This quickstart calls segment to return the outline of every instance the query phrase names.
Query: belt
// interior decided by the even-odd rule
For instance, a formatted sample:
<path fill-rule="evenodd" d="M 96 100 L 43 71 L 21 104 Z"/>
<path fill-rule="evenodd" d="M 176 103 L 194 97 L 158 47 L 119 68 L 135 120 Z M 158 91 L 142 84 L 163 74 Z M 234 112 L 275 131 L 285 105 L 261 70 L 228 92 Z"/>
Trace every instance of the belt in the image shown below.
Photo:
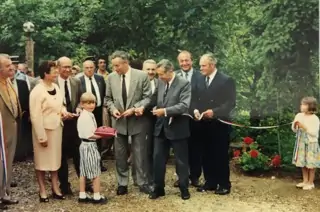
<path fill-rule="evenodd" d="M 94 140 L 84 139 L 80 139 L 84 142 L 97 142 Z"/>

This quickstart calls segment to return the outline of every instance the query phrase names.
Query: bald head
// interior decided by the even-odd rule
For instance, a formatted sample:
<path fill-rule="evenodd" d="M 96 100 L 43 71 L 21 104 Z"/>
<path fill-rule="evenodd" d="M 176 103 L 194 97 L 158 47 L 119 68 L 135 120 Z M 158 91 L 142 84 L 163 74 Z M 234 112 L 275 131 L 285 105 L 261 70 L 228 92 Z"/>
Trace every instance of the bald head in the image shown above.
<path fill-rule="evenodd" d="M 71 70 L 72 66 L 72 62 L 70 58 L 63 56 L 65 57 L 60 57 L 57 61 L 58 71 L 59 69 L 59 74 L 61 78 L 66 80 L 70 75 L 71 77 L 72 72 Z"/>
<path fill-rule="evenodd" d="M 186 51 L 181 51 L 178 56 L 177 58 L 180 66 L 181 70 L 187 72 L 191 70 L 192 68 L 192 56 L 190 52 Z"/>
<path fill-rule="evenodd" d="M 83 68 L 84 74 L 88 77 L 92 77 L 94 74 L 95 70 L 95 66 L 94 62 L 90 60 L 86 60 L 83 64 Z"/>

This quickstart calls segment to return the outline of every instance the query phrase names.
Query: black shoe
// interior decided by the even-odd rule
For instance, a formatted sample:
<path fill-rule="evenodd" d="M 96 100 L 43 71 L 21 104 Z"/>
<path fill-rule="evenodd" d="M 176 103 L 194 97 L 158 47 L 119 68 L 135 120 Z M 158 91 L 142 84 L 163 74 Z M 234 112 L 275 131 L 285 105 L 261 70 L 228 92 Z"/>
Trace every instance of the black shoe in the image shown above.
<path fill-rule="evenodd" d="M 107 168 L 105 166 L 101 165 L 101 172 L 106 172 L 107 170 Z"/>
<path fill-rule="evenodd" d="M 117 195 L 123 195 L 128 194 L 128 190 L 127 186 L 118 186 L 117 191 Z"/>
<path fill-rule="evenodd" d="M 67 186 L 60 186 L 61 193 L 64 195 L 68 195 L 72 196 L 73 194 L 72 190 L 70 186 L 70 184 Z"/>
<path fill-rule="evenodd" d="M 0 202 L 0 210 L 7 210 L 8 208 L 8 206 Z"/>
<path fill-rule="evenodd" d="M 1 200 L 2 204 L 7 205 L 12 205 L 17 204 L 20 202 L 18 200 L 14 199 L 3 199 Z"/>
<path fill-rule="evenodd" d="M 215 191 L 217 187 L 215 186 L 209 186 L 206 184 L 204 184 L 204 185 L 197 188 L 198 193 L 199 192 L 214 191 Z"/>
<path fill-rule="evenodd" d="M 87 196 L 86 198 L 78 198 L 78 203 L 91 203 L 93 199 L 92 198 Z"/>
<path fill-rule="evenodd" d="M 52 195 L 53 199 L 61 200 L 65 200 L 66 198 L 63 194 L 59 195 L 60 194 L 56 194 L 52 189 Z"/>
<path fill-rule="evenodd" d="M 17 187 L 17 183 L 15 182 L 11 182 L 10 187 Z"/>
<path fill-rule="evenodd" d="M 155 189 L 154 191 L 149 194 L 149 199 L 156 199 L 162 196 L 165 196 L 165 192 L 164 189 Z"/>
<path fill-rule="evenodd" d="M 189 189 L 180 189 L 181 193 L 181 197 L 183 200 L 187 200 L 190 199 L 190 194 L 188 190 Z"/>
<path fill-rule="evenodd" d="M 215 194 L 220 195 L 226 195 L 230 193 L 230 188 L 224 188 L 219 186 L 219 187 L 215 192 Z"/>
<path fill-rule="evenodd" d="M 151 191 L 150 187 L 146 184 L 147 185 L 143 185 L 139 187 L 139 191 L 146 194 L 150 194 L 151 192 Z"/>
<path fill-rule="evenodd" d="M 175 182 L 173 186 L 177 188 L 178 186 L 179 188 L 179 180 L 175 181 Z"/>
<path fill-rule="evenodd" d="M 107 198 L 101 196 L 99 200 L 92 199 L 92 203 L 95 204 L 106 204 L 107 202 Z"/>
<path fill-rule="evenodd" d="M 47 197 L 45 198 L 41 197 L 40 193 L 39 195 L 39 202 L 42 203 L 48 203 L 49 202 L 49 198 Z M 2 204 L 2 203 L 1 202 L 1 204 Z M 1 209 L 1 208 L 0 207 L 0 209 Z"/>
<path fill-rule="evenodd" d="M 198 179 L 194 180 L 191 180 L 191 185 L 198 188 L 199 187 L 201 186 Z"/>

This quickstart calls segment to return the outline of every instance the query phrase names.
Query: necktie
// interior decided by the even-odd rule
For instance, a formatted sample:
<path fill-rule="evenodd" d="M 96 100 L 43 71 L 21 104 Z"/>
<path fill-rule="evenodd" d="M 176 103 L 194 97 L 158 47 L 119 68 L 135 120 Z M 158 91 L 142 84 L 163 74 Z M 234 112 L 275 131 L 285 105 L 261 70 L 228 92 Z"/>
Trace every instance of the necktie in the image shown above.
<path fill-rule="evenodd" d="M 185 72 L 185 77 L 189 82 L 188 77 L 188 72 Z"/>
<path fill-rule="evenodd" d="M 65 98 L 67 110 L 70 112 L 72 112 L 71 109 L 71 103 L 69 91 L 68 87 L 67 80 L 65 80 L 64 88 L 65 94 Z"/>
<path fill-rule="evenodd" d="M 125 75 L 122 75 L 122 96 L 123 100 L 124 108 L 126 108 L 127 100 L 127 92 L 126 88 Z"/>
<path fill-rule="evenodd" d="M 167 81 L 166 86 L 165 93 L 164 94 L 164 98 L 165 98 L 168 92 L 169 87 L 169 83 Z"/>
<path fill-rule="evenodd" d="M 210 84 L 210 80 L 209 82 L 210 78 L 208 77 L 206 77 L 206 87 L 208 88 Z"/>
<path fill-rule="evenodd" d="M 91 90 L 92 94 L 96 97 L 96 102 L 97 100 L 97 98 L 95 89 L 93 85 L 92 79 L 90 76 L 89 80 L 90 78 Z"/>

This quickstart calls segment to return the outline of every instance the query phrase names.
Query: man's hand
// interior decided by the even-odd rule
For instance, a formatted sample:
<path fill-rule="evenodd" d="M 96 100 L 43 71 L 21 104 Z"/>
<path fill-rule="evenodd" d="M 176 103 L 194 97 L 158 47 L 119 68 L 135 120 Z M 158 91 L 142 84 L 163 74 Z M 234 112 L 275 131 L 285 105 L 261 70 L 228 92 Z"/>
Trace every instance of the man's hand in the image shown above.
<path fill-rule="evenodd" d="M 47 141 L 44 141 L 40 142 L 40 145 L 43 147 L 47 147 L 48 146 L 48 142 Z"/>
<path fill-rule="evenodd" d="M 134 115 L 135 111 L 135 108 L 131 108 L 127 110 L 121 115 L 124 117 L 128 117 Z"/>
<path fill-rule="evenodd" d="M 203 115 L 205 118 L 212 119 L 214 115 L 214 114 L 213 110 L 209 109 L 207 110 L 204 112 L 203 111 Z"/>
<path fill-rule="evenodd" d="M 152 111 L 153 115 L 156 115 L 158 117 L 164 116 L 165 114 L 165 109 L 163 108 L 159 108 L 161 109 L 156 109 Z"/>
<path fill-rule="evenodd" d="M 201 116 L 200 112 L 197 110 L 198 111 L 194 111 L 194 116 L 196 120 L 200 120 L 200 116 Z"/>
<path fill-rule="evenodd" d="M 72 118 L 73 117 L 71 113 L 67 112 L 63 112 L 62 115 L 62 120 L 67 120 Z"/>
<path fill-rule="evenodd" d="M 112 112 L 112 115 L 117 119 L 119 119 L 121 117 L 121 113 L 116 109 Z"/>
<path fill-rule="evenodd" d="M 136 116 L 142 116 L 144 111 L 144 107 L 138 107 L 140 108 L 135 108 L 134 112 Z"/>

